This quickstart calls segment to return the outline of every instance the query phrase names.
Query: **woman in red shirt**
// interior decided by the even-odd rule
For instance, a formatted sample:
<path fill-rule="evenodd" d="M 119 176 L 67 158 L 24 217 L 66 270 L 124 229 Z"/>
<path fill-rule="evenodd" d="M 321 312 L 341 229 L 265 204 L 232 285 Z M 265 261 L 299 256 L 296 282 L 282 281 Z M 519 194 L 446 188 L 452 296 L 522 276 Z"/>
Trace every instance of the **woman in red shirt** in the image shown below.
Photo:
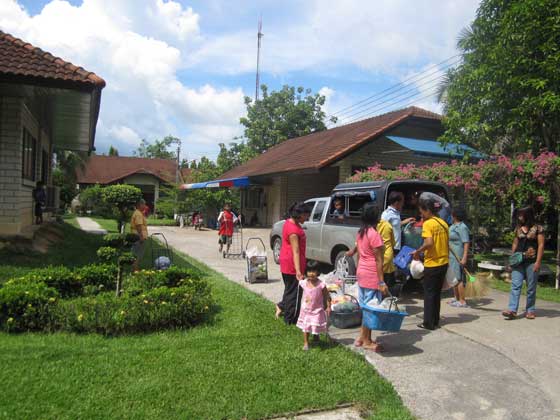
<path fill-rule="evenodd" d="M 296 203 L 289 210 L 290 217 L 284 223 L 282 235 L 282 244 L 279 257 L 280 267 L 285 287 L 281 303 L 277 303 L 276 314 L 278 318 L 283 311 L 286 324 L 296 324 L 299 314 L 299 307 L 300 303 L 298 298 L 302 292 L 299 287 L 299 281 L 304 279 L 304 275 L 306 266 L 306 235 L 301 225 L 308 220 L 311 211 L 308 205 L 304 203 Z"/>

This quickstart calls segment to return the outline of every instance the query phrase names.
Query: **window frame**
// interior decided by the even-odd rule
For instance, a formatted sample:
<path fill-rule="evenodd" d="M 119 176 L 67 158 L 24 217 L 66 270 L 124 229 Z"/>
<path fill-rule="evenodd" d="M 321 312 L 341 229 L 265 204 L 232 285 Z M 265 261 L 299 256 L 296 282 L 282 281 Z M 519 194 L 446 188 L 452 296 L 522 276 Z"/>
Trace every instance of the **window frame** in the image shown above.
<path fill-rule="evenodd" d="M 22 180 L 27 181 L 36 182 L 37 178 L 36 172 L 37 164 L 37 147 L 38 143 L 37 140 L 26 127 L 23 127 L 22 132 Z"/>

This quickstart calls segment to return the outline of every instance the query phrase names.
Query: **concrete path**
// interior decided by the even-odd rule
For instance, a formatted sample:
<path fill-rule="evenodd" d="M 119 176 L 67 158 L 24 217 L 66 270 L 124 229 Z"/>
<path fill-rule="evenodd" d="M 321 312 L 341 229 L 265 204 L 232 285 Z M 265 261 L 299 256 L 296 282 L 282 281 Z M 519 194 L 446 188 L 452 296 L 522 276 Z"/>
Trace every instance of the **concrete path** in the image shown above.
<path fill-rule="evenodd" d="M 108 232 L 100 226 L 97 222 L 88 217 L 77 217 L 76 219 L 81 229 L 87 232 L 96 234 L 100 234 L 104 235 Z"/>
<path fill-rule="evenodd" d="M 560 419 L 560 305 L 542 301 L 537 302 L 537 319 L 533 321 L 523 319 L 504 321 L 499 313 L 507 306 L 507 294 L 495 291 L 469 309 L 456 309 L 442 303 L 442 329 L 430 332 L 415 327 L 422 319 L 422 303 L 420 291 L 404 295 L 403 303 L 411 316 L 405 319 L 401 332 L 378 335 L 386 350 L 383 354 L 365 353 L 366 360 L 391 382 L 405 403 L 417 417 L 424 419 L 532 419 L 547 420 Z M 243 281 L 247 265 L 243 259 L 224 259 L 217 251 L 217 233 L 213 231 L 196 232 L 192 228 L 182 229 L 172 227 L 150 228 L 150 232 L 162 232 L 173 247 L 203 262 L 238 283 L 274 302 L 280 299 L 283 289 L 278 265 L 274 264 L 268 242 L 268 231 L 263 229 L 248 229 L 244 231 L 245 240 L 251 236 L 261 237 L 268 247 L 270 283 L 249 285 Z M 331 336 L 351 349 L 358 330 L 340 330 L 330 327 Z M 525 305 L 523 297 L 520 312 Z"/>

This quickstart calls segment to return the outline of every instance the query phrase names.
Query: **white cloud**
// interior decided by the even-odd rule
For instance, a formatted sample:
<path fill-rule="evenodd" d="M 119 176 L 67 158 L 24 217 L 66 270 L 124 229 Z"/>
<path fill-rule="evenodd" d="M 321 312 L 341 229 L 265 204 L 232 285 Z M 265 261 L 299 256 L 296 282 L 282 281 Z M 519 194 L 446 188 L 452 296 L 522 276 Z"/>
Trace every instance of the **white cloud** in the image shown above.
<path fill-rule="evenodd" d="M 244 112 L 243 93 L 241 89 L 218 88 L 208 85 L 197 88 L 185 86 L 176 75 L 181 68 L 181 57 L 194 47 L 199 37 L 198 16 L 191 8 L 183 8 L 178 2 L 157 0 L 139 2 L 131 0 L 86 0 L 78 7 L 65 1 L 54 0 L 47 4 L 39 14 L 31 16 L 13 0 L 0 0 L 0 28 L 99 75 L 106 80 L 107 86 L 103 91 L 100 119 L 104 122 L 99 126 L 96 144 L 98 149 L 105 149 L 111 144 L 129 151 L 135 148 L 141 138 L 151 139 L 171 134 L 195 142 L 204 137 L 200 131 L 215 126 L 225 127 L 223 133 L 238 131 L 239 118 Z M 201 141 L 207 143 L 210 135 Z"/>
<path fill-rule="evenodd" d="M 350 65 L 372 73 L 392 73 L 414 68 L 428 61 L 438 62 L 456 53 L 455 45 L 458 32 L 473 19 L 479 0 L 378 0 L 374 1 L 352 0 L 311 0 L 298 11 L 299 19 L 291 25 L 273 23 L 267 24 L 266 14 L 264 18 L 263 58 L 262 63 L 264 71 L 279 74 L 290 71 L 311 70 L 318 73 Z M 206 66 L 211 62 L 211 70 L 219 73 L 234 74 L 255 71 L 255 32 L 251 30 L 225 34 L 205 40 L 200 47 L 187 61 L 187 66 Z"/>

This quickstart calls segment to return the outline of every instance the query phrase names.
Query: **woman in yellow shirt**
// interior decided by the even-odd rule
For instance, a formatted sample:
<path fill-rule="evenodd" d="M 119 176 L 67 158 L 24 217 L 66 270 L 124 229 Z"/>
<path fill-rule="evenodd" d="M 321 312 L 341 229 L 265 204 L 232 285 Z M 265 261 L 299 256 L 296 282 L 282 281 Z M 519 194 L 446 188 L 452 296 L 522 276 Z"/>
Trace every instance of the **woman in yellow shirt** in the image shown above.
<path fill-rule="evenodd" d="M 418 325 L 418 327 L 429 330 L 433 330 L 439 327 L 441 298 L 441 291 L 448 267 L 449 259 L 449 231 L 447 223 L 435 215 L 436 214 L 435 203 L 430 200 L 420 200 L 419 206 L 420 212 L 424 221 L 422 231 L 423 245 L 413 252 L 413 258 L 419 261 L 421 252 L 424 252 L 424 276 L 423 280 L 424 294 L 424 322 Z"/>

